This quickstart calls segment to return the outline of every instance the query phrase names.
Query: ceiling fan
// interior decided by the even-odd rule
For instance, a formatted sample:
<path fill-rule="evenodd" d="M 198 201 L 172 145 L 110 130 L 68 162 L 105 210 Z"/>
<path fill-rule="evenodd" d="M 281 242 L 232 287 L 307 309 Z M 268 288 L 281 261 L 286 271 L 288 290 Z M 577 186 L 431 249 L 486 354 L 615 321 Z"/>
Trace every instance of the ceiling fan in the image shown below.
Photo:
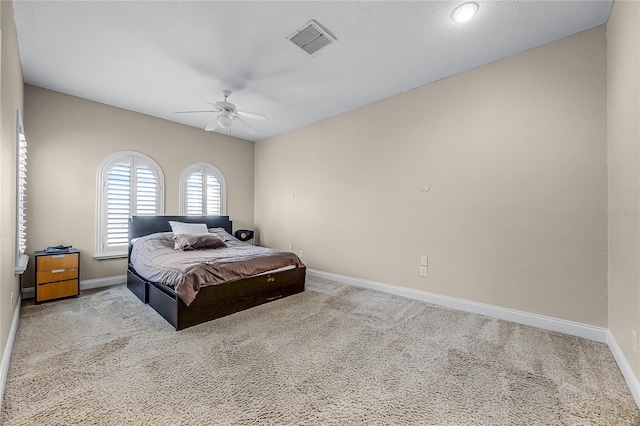
<path fill-rule="evenodd" d="M 204 130 L 206 131 L 225 130 L 230 129 L 232 125 L 236 124 L 248 133 L 255 136 L 259 132 L 241 117 L 258 120 L 266 122 L 268 120 L 264 115 L 237 110 L 235 105 L 226 100 L 233 93 L 229 90 L 223 90 L 224 101 L 219 101 L 214 103 L 206 102 L 208 104 L 213 106 L 214 110 L 194 111 L 180 111 L 175 113 L 220 113 L 207 126 Z"/>

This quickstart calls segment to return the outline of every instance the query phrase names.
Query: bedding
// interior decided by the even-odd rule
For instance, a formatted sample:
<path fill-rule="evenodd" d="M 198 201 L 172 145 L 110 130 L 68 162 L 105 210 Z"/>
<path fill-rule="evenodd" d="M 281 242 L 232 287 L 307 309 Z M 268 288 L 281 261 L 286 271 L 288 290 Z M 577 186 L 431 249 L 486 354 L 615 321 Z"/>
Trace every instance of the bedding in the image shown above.
<path fill-rule="evenodd" d="M 214 229 L 210 232 L 219 237 L 227 246 L 223 248 L 184 251 L 175 249 L 174 233 L 170 232 L 157 233 L 138 238 L 132 245 L 130 261 L 138 274 L 146 280 L 163 284 L 172 287 L 180 299 L 188 306 L 193 302 L 201 286 L 220 284 L 258 275 L 282 268 L 291 267 L 306 267 L 293 252 L 282 252 L 241 242 L 222 229 Z"/>

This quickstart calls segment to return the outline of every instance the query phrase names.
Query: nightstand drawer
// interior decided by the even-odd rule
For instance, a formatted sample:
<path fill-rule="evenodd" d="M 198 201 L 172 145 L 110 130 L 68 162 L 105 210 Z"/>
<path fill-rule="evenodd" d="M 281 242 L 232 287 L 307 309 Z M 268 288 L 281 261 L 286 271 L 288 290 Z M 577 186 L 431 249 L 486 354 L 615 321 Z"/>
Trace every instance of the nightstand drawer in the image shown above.
<path fill-rule="evenodd" d="M 78 263 L 79 253 L 68 253 L 66 254 L 56 254 L 36 257 L 37 261 L 37 271 L 48 271 L 60 269 L 73 268 L 78 267 Z"/>
<path fill-rule="evenodd" d="M 78 279 L 62 281 L 52 283 L 40 284 L 37 285 L 37 302 L 65 297 L 79 295 Z"/>
<path fill-rule="evenodd" d="M 37 279 L 36 283 L 39 284 L 74 279 L 78 279 L 78 269 L 74 267 L 75 268 L 65 268 L 55 269 L 48 271 L 37 271 Z"/>

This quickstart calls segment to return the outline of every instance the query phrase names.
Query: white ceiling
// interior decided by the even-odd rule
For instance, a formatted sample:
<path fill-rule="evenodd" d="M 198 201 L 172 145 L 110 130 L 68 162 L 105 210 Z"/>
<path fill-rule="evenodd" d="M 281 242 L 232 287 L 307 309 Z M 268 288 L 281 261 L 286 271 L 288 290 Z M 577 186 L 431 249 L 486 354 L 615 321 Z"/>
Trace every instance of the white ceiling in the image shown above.
<path fill-rule="evenodd" d="M 469 69 L 605 23 L 613 1 L 479 1 L 479 13 L 470 21 L 461 25 L 450 19 L 452 10 L 465 1 L 283 1 L 106 1 L 13 1 L 24 82 L 46 88 L 204 129 L 214 114 L 175 114 L 175 111 L 208 109 L 206 102 L 221 100 L 220 92 L 227 88 L 234 92 L 229 100 L 241 110 L 267 115 L 269 122 L 249 121 L 260 132 L 254 138 L 236 127 L 231 134 L 244 139 L 258 141 L 408 90 Z M 311 19 L 316 19 L 339 39 L 314 57 L 309 57 L 286 38 Z"/>

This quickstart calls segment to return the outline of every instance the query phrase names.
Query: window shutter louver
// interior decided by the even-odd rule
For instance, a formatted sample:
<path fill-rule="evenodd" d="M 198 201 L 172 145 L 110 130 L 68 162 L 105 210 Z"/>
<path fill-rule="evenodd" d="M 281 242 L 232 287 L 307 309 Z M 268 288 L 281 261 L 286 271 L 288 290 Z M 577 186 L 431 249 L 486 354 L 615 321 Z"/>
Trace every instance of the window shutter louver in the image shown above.
<path fill-rule="evenodd" d="M 26 250 L 27 228 L 27 219 L 26 215 L 27 209 L 27 153 L 27 144 L 26 139 L 23 134 L 19 134 L 19 142 L 17 172 L 18 179 L 17 198 L 18 207 L 17 218 L 17 234 L 18 250 L 20 254 L 24 254 Z"/>
<path fill-rule="evenodd" d="M 202 186 L 202 172 L 198 171 L 190 175 L 187 181 L 186 195 L 187 209 L 187 215 L 202 215 L 203 207 Z"/>
<path fill-rule="evenodd" d="M 131 177 L 131 164 L 130 163 L 120 163 L 114 166 L 108 175 L 107 184 L 107 218 L 106 241 L 107 247 L 112 246 L 116 246 L 128 243 L 128 220 L 130 215 Z"/>
<path fill-rule="evenodd" d="M 156 215 L 158 210 L 157 205 L 158 201 L 157 192 L 158 194 L 157 179 L 152 172 L 146 165 L 138 165 L 137 170 L 136 201 L 136 215 Z"/>
<path fill-rule="evenodd" d="M 217 178 L 213 175 L 207 174 L 206 178 L 207 182 L 206 201 L 206 215 L 221 215 L 221 187 L 219 182 Z"/>

